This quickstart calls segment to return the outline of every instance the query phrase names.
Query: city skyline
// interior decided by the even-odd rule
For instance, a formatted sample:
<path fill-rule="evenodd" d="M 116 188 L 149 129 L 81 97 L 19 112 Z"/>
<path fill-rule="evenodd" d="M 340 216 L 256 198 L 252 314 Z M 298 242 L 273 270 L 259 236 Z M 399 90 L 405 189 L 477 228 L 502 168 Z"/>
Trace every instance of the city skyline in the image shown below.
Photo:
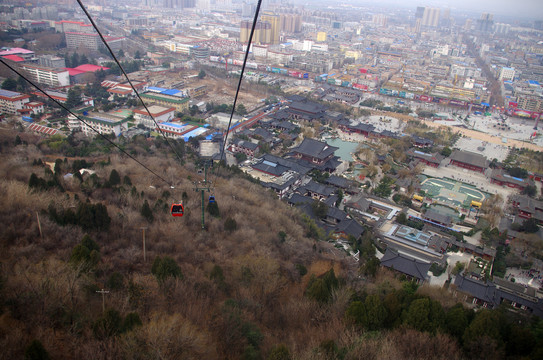
<path fill-rule="evenodd" d="M 521 0 L 517 1 L 505 0 L 479 0 L 475 1 L 465 0 L 384 0 L 379 3 L 378 7 L 390 6 L 402 8 L 414 9 L 419 6 L 428 7 L 449 8 L 453 11 L 468 12 L 488 12 L 503 16 L 509 16 L 536 19 L 543 19 L 543 11 L 541 4 L 538 0 Z M 377 7 L 376 3 L 365 0 L 353 0 L 346 3 L 350 4 Z M 306 1 L 299 1 L 295 0 L 295 4 L 314 5 Z M 330 4 L 326 0 L 324 3 Z"/>

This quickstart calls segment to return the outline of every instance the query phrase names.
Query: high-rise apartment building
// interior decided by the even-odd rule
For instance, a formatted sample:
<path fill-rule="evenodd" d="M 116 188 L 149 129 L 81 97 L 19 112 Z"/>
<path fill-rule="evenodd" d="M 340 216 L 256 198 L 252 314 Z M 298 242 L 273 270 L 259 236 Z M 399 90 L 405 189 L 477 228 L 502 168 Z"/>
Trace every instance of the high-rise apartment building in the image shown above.
<path fill-rule="evenodd" d="M 301 16 L 297 14 L 284 14 L 284 13 L 279 15 L 280 19 L 280 30 L 287 33 L 297 33 L 301 31 Z"/>
<path fill-rule="evenodd" d="M 437 27 L 439 23 L 440 11 L 441 10 L 437 8 L 433 8 L 425 7 L 422 19 L 422 26 L 431 27 Z"/>
<path fill-rule="evenodd" d="M 381 26 L 383 27 L 387 25 L 388 18 L 386 15 L 382 14 L 374 14 L 372 17 L 372 23 L 376 25 Z"/>
<path fill-rule="evenodd" d="M 272 12 L 268 11 L 264 11 L 260 18 L 261 22 L 268 22 L 271 26 L 271 41 L 270 43 L 274 45 L 279 43 L 280 27 L 280 17 Z"/>
<path fill-rule="evenodd" d="M 257 44 L 272 44 L 272 26 L 269 22 L 265 21 L 260 21 L 256 24 L 252 42 L 252 43 Z M 247 20 L 241 22 L 240 31 L 240 42 L 245 43 L 249 41 L 252 25 L 252 21 Z"/>
<path fill-rule="evenodd" d="M 242 7 L 242 17 L 244 18 L 253 17 L 254 15 L 255 9 L 255 5 L 250 3 L 243 2 Z"/>
<path fill-rule="evenodd" d="M 492 32 L 494 23 L 493 18 L 493 14 L 485 13 L 483 13 L 480 18 L 480 19 L 477 20 L 476 26 L 476 30 L 483 32 Z"/>

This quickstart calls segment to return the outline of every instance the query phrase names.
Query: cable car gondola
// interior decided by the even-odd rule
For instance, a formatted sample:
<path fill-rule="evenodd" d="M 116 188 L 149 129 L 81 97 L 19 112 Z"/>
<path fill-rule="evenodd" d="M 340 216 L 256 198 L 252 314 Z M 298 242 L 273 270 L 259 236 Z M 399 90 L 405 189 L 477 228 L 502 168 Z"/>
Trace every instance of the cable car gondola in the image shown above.
<path fill-rule="evenodd" d="M 215 199 L 214 195 L 211 195 L 209 198 L 208 202 L 211 203 L 215 203 Z"/>
<path fill-rule="evenodd" d="M 184 212 L 184 209 L 183 204 L 179 204 L 175 203 L 171 205 L 171 212 L 172 216 L 176 217 L 180 217 L 183 216 Z"/>

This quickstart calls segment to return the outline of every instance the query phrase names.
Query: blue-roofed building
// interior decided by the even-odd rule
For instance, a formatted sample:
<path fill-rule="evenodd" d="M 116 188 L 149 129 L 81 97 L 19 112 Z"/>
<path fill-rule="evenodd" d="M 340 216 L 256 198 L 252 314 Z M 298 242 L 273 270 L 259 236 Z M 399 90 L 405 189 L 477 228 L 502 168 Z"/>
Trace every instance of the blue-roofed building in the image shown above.
<path fill-rule="evenodd" d="M 195 138 L 206 133 L 209 130 L 202 127 L 197 127 L 199 128 L 194 129 L 187 133 L 183 135 L 184 141 L 187 142 L 191 139 L 189 138 Z"/>
<path fill-rule="evenodd" d="M 180 96 L 182 97 L 182 92 L 180 90 L 174 89 L 168 89 L 161 92 L 161 94 L 176 96 Z M 180 94 L 181 92 L 181 95 L 178 94 Z"/>
<path fill-rule="evenodd" d="M 157 87 L 148 87 L 147 86 L 146 91 L 158 93 L 161 93 L 168 90 L 168 89 Z"/>

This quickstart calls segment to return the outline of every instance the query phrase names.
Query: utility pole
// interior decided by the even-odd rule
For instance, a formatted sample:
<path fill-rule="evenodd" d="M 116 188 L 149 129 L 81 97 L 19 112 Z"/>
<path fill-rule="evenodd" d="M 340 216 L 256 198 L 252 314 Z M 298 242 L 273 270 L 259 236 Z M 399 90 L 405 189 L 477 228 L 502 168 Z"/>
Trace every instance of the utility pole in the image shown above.
<path fill-rule="evenodd" d="M 146 246 L 145 233 L 145 229 L 146 231 L 147 227 L 140 227 L 141 231 L 142 229 L 143 245 L 143 254 L 144 264 L 146 261 Z"/>
<path fill-rule="evenodd" d="M 207 177 L 207 173 L 208 165 L 206 161 L 204 164 L 204 179 L 202 183 L 200 183 L 204 186 L 199 187 L 198 185 L 195 189 L 196 192 L 200 191 L 201 193 L 201 226 L 203 230 L 205 227 L 205 202 L 204 193 L 207 189 L 208 193 L 210 190 L 208 184 Z"/>
<path fill-rule="evenodd" d="M 103 313 L 105 313 L 105 294 L 109 293 L 109 291 L 102 289 L 95 292 L 102 294 L 103 306 Z"/>
<path fill-rule="evenodd" d="M 40 213 L 36 212 L 37 220 L 40 236 L 41 239 L 43 239 L 42 228 L 41 229 L 41 224 L 39 216 L 39 214 Z"/>

